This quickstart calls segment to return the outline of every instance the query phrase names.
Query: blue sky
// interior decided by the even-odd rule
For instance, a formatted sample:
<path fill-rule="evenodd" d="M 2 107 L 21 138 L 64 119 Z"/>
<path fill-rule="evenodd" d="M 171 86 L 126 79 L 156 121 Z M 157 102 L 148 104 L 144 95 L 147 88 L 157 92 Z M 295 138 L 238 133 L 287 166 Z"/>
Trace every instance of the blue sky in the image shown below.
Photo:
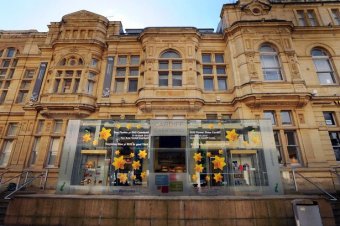
<path fill-rule="evenodd" d="M 124 29 L 129 28 L 141 28 L 155 26 L 192 26 L 200 28 L 216 28 L 220 18 L 220 14 L 223 4 L 235 0 L 54 0 L 3 0 L 1 5 L 2 11 L 0 15 L 0 30 L 13 30 L 36 29 L 39 31 L 47 31 L 47 25 L 51 22 L 59 22 L 63 15 L 83 9 L 97 13 L 106 17 L 112 21 L 122 21 Z"/>

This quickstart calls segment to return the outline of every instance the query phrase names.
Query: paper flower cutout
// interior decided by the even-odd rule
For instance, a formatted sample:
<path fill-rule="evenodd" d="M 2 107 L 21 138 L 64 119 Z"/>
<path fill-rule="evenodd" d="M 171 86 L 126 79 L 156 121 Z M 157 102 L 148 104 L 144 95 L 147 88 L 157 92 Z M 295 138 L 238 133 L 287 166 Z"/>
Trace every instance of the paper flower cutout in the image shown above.
<path fill-rule="evenodd" d="M 138 155 L 140 159 L 145 159 L 147 155 L 147 151 L 145 150 L 140 150 Z"/>
<path fill-rule="evenodd" d="M 214 169 L 218 169 L 223 170 L 223 168 L 226 164 L 225 162 L 225 158 L 223 157 L 215 156 L 215 158 L 212 162 L 214 166 Z"/>
<path fill-rule="evenodd" d="M 212 156 L 211 152 L 207 152 L 206 156 L 209 158 Z"/>
<path fill-rule="evenodd" d="M 98 140 L 93 140 L 92 144 L 95 146 L 99 145 L 98 144 Z"/>
<path fill-rule="evenodd" d="M 250 135 L 250 139 L 253 144 L 258 145 L 261 143 L 261 139 L 260 135 L 254 132 L 251 132 Z"/>
<path fill-rule="evenodd" d="M 107 140 L 111 135 L 111 129 L 107 129 L 104 127 L 103 127 L 99 134 L 100 139 L 102 139 L 106 141 L 107 141 Z"/>
<path fill-rule="evenodd" d="M 120 124 L 116 124 L 115 126 L 118 130 L 119 128 L 120 130 L 121 126 Z"/>
<path fill-rule="evenodd" d="M 83 136 L 83 142 L 87 143 L 88 142 L 92 139 L 91 136 L 91 134 L 89 133 L 85 133 Z"/>
<path fill-rule="evenodd" d="M 129 131 L 131 128 L 131 124 L 127 124 L 126 127 Z"/>
<path fill-rule="evenodd" d="M 132 180 L 136 180 L 136 176 L 134 175 L 132 175 L 131 178 Z"/>
<path fill-rule="evenodd" d="M 132 151 L 132 154 L 131 152 L 129 156 L 132 158 L 134 158 L 135 155 Z"/>
<path fill-rule="evenodd" d="M 198 177 L 196 176 L 198 175 L 194 174 L 191 176 L 192 181 L 197 182 Z"/>
<path fill-rule="evenodd" d="M 221 156 L 223 154 L 223 150 L 221 149 L 218 151 Z"/>
<path fill-rule="evenodd" d="M 213 129 L 214 127 L 214 125 L 213 124 L 209 124 L 208 127 L 209 129 Z"/>
<path fill-rule="evenodd" d="M 249 145 L 248 141 L 243 141 L 243 145 L 246 146 L 248 146 Z"/>
<path fill-rule="evenodd" d="M 126 162 L 123 157 L 123 156 L 119 157 L 114 157 L 114 162 L 111 164 L 115 167 L 116 171 L 118 169 L 124 169 L 124 166 Z"/>
<path fill-rule="evenodd" d="M 227 139 L 232 142 L 237 140 L 239 135 L 239 134 L 236 133 L 235 129 L 234 129 L 230 131 L 226 131 L 227 135 L 226 136 Z"/>
<path fill-rule="evenodd" d="M 137 124 L 136 128 L 139 129 L 141 128 L 141 125 L 139 124 Z"/>
<path fill-rule="evenodd" d="M 194 153 L 193 160 L 194 158 L 195 162 L 200 162 L 202 158 L 201 153 Z"/>
<path fill-rule="evenodd" d="M 138 170 L 140 167 L 141 166 L 140 161 L 133 161 L 132 166 L 133 170 Z"/>
<path fill-rule="evenodd" d="M 222 182 L 223 176 L 222 177 L 221 173 L 214 173 L 214 180 L 217 182 Z"/>
<path fill-rule="evenodd" d="M 205 179 L 208 183 L 210 180 L 210 176 L 208 174 L 205 178 Z"/>
<path fill-rule="evenodd" d="M 141 173 L 141 178 L 144 179 L 146 178 L 146 172 L 145 171 Z"/>
<path fill-rule="evenodd" d="M 120 155 L 120 151 L 118 150 L 116 150 L 115 153 L 115 155 L 118 155 L 116 156 Z"/>
<path fill-rule="evenodd" d="M 202 172 L 204 168 L 202 165 L 203 164 L 196 164 L 194 169 L 195 169 L 196 172 L 201 173 L 202 173 Z"/>
<path fill-rule="evenodd" d="M 125 183 L 127 182 L 128 178 L 127 174 L 125 173 L 120 173 L 118 179 L 119 177 L 120 183 L 126 184 Z"/>

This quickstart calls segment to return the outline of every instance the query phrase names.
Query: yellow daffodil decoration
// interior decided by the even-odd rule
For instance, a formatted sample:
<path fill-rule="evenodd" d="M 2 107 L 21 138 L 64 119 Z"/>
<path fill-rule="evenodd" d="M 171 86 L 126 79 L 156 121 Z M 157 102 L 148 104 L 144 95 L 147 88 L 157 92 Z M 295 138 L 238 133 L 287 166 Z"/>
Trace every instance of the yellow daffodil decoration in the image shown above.
<path fill-rule="evenodd" d="M 118 169 L 124 169 L 124 166 L 126 162 L 123 157 L 123 156 L 119 157 L 114 157 L 114 162 L 111 164 L 115 167 L 116 171 Z"/>
<path fill-rule="evenodd" d="M 87 143 L 87 142 L 91 141 L 92 137 L 91 139 L 91 134 L 88 132 L 84 134 L 83 137 L 83 142 Z"/>
<path fill-rule="evenodd" d="M 135 154 L 132 152 L 131 154 L 130 152 L 130 156 L 129 154 L 130 158 L 134 158 Z"/>
<path fill-rule="evenodd" d="M 119 177 L 120 183 L 126 184 L 125 183 L 127 182 L 128 178 L 127 174 L 125 173 L 120 173 L 118 179 Z"/>
<path fill-rule="evenodd" d="M 208 174 L 205 178 L 205 179 L 208 183 L 210 180 L 210 176 Z"/>
<path fill-rule="evenodd" d="M 212 156 L 211 152 L 207 152 L 206 156 L 209 158 Z"/>
<path fill-rule="evenodd" d="M 136 128 L 139 129 L 141 128 L 141 125 L 139 124 L 137 124 Z"/>
<path fill-rule="evenodd" d="M 132 180 L 136 180 L 136 176 L 134 175 L 132 175 L 131 178 Z"/>
<path fill-rule="evenodd" d="M 230 131 L 226 131 L 227 134 L 226 137 L 228 140 L 229 141 L 233 142 L 237 140 L 239 136 L 240 135 L 236 133 L 235 129 L 234 129 Z"/>
<path fill-rule="evenodd" d="M 138 155 L 140 159 L 145 159 L 147 155 L 147 151 L 145 150 L 140 150 Z"/>
<path fill-rule="evenodd" d="M 260 134 L 256 133 L 258 132 L 253 131 L 251 132 L 250 133 L 250 141 L 255 145 L 259 145 L 261 143 L 261 139 Z"/>
<path fill-rule="evenodd" d="M 221 156 L 223 154 L 223 150 L 221 149 L 218 151 Z"/>
<path fill-rule="evenodd" d="M 130 125 L 132 124 L 127 124 L 126 127 L 129 131 L 130 130 L 132 126 Z"/>
<path fill-rule="evenodd" d="M 138 170 L 140 167 L 141 166 L 140 161 L 133 161 L 132 166 L 133 170 Z"/>
<path fill-rule="evenodd" d="M 209 124 L 208 127 L 209 129 L 213 129 L 214 127 L 214 125 L 213 124 Z"/>
<path fill-rule="evenodd" d="M 224 157 L 220 157 L 216 155 L 214 160 L 212 162 L 214 166 L 214 169 L 218 169 L 223 170 L 223 167 L 227 164 L 225 163 L 225 159 Z"/>
<path fill-rule="evenodd" d="M 201 153 L 194 153 L 193 160 L 194 158 L 195 162 L 200 162 L 202 158 Z"/>
<path fill-rule="evenodd" d="M 111 135 L 111 129 L 107 129 L 104 127 L 103 127 L 99 134 L 100 139 L 102 139 L 106 141 L 107 141 L 107 140 Z"/>
<path fill-rule="evenodd" d="M 93 140 L 93 143 L 92 141 L 93 146 L 97 146 L 98 144 L 98 140 Z"/>
<path fill-rule="evenodd" d="M 214 173 L 214 180 L 217 182 L 222 182 L 223 176 L 222 177 L 221 173 Z"/>
<path fill-rule="evenodd" d="M 146 177 L 146 172 L 145 171 L 141 173 L 141 178 L 144 180 Z"/>
<path fill-rule="evenodd" d="M 201 173 L 202 173 L 202 172 L 204 168 L 202 165 L 203 164 L 196 164 L 194 169 L 195 169 L 196 172 Z"/>
<path fill-rule="evenodd" d="M 191 177 L 192 181 L 195 182 L 196 182 L 198 178 L 196 174 L 193 174 Z"/>
<path fill-rule="evenodd" d="M 115 127 L 118 129 L 120 129 L 121 125 L 120 124 L 116 124 Z"/>
<path fill-rule="evenodd" d="M 118 155 L 116 156 L 120 155 L 120 151 L 118 150 L 116 150 L 115 153 L 115 155 Z"/>

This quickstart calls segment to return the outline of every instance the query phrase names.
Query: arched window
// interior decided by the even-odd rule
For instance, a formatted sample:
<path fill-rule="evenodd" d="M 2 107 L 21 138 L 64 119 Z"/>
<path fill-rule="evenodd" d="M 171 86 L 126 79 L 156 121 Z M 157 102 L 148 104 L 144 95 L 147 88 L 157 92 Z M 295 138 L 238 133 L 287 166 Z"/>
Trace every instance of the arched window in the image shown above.
<path fill-rule="evenodd" d="M 162 87 L 181 87 L 182 85 L 182 63 L 181 56 L 176 52 L 172 50 L 167 50 L 169 51 L 164 52 L 160 55 L 159 66 L 159 86 Z"/>
<path fill-rule="evenodd" d="M 263 74 L 264 76 L 264 80 L 268 80 L 272 81 L 282 80 L 282 76 L 280 63 L 279 61 L 277 52 L 271 45 L 267 44 L 263 44 L 260 48 L 260 56 Z"/>
<path fill-rule="evenodd" d="M 324 85 L 331 84 L 335 84 L 336 82 L 334 74 L 334 71 L 329 58 L 328 54 L 322 49 L 318 48 L 314 48 L 311 52 L 312 57 L 316 70 L 320 83 L 321 84 L 326 84 Z"/>

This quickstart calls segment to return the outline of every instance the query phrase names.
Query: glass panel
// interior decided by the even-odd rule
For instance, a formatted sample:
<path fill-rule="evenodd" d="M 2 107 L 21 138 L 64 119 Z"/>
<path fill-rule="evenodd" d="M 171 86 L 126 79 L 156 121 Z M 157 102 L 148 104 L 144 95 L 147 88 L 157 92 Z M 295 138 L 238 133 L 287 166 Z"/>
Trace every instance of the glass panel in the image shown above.
<path fill-rule="evenodd" d="M 34 75 L 35 71 L 36 70 L 26 70 L 25 73 L 24 78 L 32 79 Z"/>
<path fill-rule="evenodd" d="M 319 25 L 317 23 L 316 17 L 314 11 L 315 10 L 307 10 L 307 13 L 309 21 L 310 26 L 315 26 Z"/>
<path fill-rule="evenodd" d="M 332 71 L 332 68 L 331 67 L 328 59 L 313 59 L 317 72 L 328 72 Z"/>
<path fill-rule="evenodd" d="M 53 89 L 53 93 L 57 93 L 59 89 L 60 80 L 58 79 L 56 79 L 54 85 Z"/>
<path fill-rule="evenodd" d="M 213 67 L 211 66 L 203 66 L 203 74 L 213 74 Z"/>
<path fill-rule="evenodd" d="M 218 118 L 217 115 L 218 114 L 206 114 L 206 119 L 209 120 L 214 120 Z"/>
<path fill-rule="evenodd" d="M 160 88 L 162 86 L 168 86 L 168 73 L 166 72 L 159 72 L 159 84 Z"/>
<path fill-rule="evenodd" d="M 55 120 L 53 132 L 56 133 L 61 133 L 63 122 L 62 120 Z"/>
<path fill-rule="evenodd" d="M 139 56 L 137 55 L 133 55 L 132 57 L 131 55 L 130 64 L 133 65 L 138 65 L 140 60 Z"/>
<path fill-rule="evenodd" d="M 226 78 L 218 78 L 218 89 L 224 91 L 222 90 L 227 90 L 227 85 Z"/>
<path fill-rule="evenodd" d="M 179 54 L 173 51 L 167 51 L 163 53 L 160 57 L 161 58 L 181 58 Z"/>
<path fill-rule="evenodd" d="M 137 91 L 138 81 L 139 80 L 129 80 L 129 86 L 128 91 L 131 92 L 136 92 Z"/>
<path fill-rule="evenodd" d="M 261 59 L 262 67 L 265 68 L 278 68 L 279 66 L 277 59 L 278 58 L 274 55 L 261 55 Z"/>
<path fill-rule="evenodd" d="M 202 54 L 202 62 L 205 63 L 211 63 L 211 54 Z"/>
<path fill-rule="evenodd" d="M 87 81 L 86 93 L 91 95 L 92 93 L 93 95 L 94 85 L 94 81 L 90 80 Z"/>
<path fill-rule="evenodd" d="M 214 90 L 213 79 L 214 78 L 204 78 L 204 90 L 207 91 L 212 91 Z"/>
<path fill-rule="evenodd" d="M 222 54 L 215 54 L 215 62 L 218 63 L 224 63 L 224 55 Z"/>
<path fill-rule="evenodd" d="M 24 103 L 26 101 L 28 93 L 28 91 L 19 91 L 16 101 L 16 103 Z"/>
<path fill-rule="evenodd" d="M 169 62 L 167 61 L 159 61 L 159 69 L 163 70 L 167 70 L 169 67 Z"/>
<path fill-rule="evenodd" d="M 263 44 L 260 48 L 260 52 L 263 53 L 263 52 L 270 53 L 276 53 L 275 49 L 270 46 L 271 45 L 266 44 L 264 46 Z"/>
<path fill-rule="evenodd" d="M 335 125 L 335 122 L 333 112 L 323 112 L 324 117 L 326 125 Z"/>
<path fill-rule="evenodd" d="M 304 11 L 302 10 L 298 10 L 297 12 L 298 22 L 300 26 L 305 26 L 307 25 L 305 19 L 304 15 Z"/>
<path fill-rule="evenodd" d="M 118 79 L 116 79 L 115 82 L 115 92 L 120 93 L 124 92 L 124 80 Z"/>
<path fill-rule="evenodd" d="M 313 57 L 314 56 L 328 56 L 323 50 L 319 49 L 313 49 L 311 53 Z"/>
<path fill-rule="evenodd" d="M 265 80 L 274 81 L 282 80 L 281 71 L 278 69 L 265 69 L 263 70 L 264 76 L 264 78 Z"/>
<path fill-rule="evenodd" d="M 125 76 L 126 72 L 126 68 L 124 67 L 120 68 L 117 68 L 117 72 L 116 76 Z"/>
<path fill-rule="evenodd" d="M 297 142 L 296 137 L 295 131 L 284 131 L 286 139 L 287 145 L 288 155 L 290 159 L 290 162 L 291 164 L 298 163 L 300 162 L 299 157 L 299 150 Z"/>
<path fill-rule="evenodd" d="M 172 69 L 175 70 L 181 70 L 182 68 L 182 62 L 180 61 L 173 61 L 172 64 Z"/>
<path fill-rule="evenodd" d="M 274 135 L 275 145 L 276 145 L 276 149 L 278 156 L 278 162 L 281 164 L 285 163 L 283 161 L 282 153 L 283 153 L 281 141 L 280 136 L 280 132 L 278 131 L 273 131 Z"/>
<path fill-rule="evenodd" d="M 291 112 L 289 111 L 281 111 L 281 123 L 284 125 L 292 125 Z"/>
<path fill-rule="evenodd" d="M 72 81 L 71 79 L 64 79 L 63 83 L 62 92 L 64 93 L 69 92 L 71 91 L 71 87 Z"/>
<path fill-rule="evenodd" d="M 98 59 L 94 58 L 92 58 L 91 61 L 91 66 L 93 67 L 97 67 L 98 63 Z"/>
<path fill-rule="evenodd" d="M 129 75 L 132 76 L 139 76 L 139 69 L 137 68 L 129 68 Z"/>
<path fill-rule="evenodd" d="M 60 138 L 51 138 L 50 146 L 48 156 L 47 162 L 47 166 L 54 166 L 56 163 L 56 159 L 58 152 L 60 140 Z"/>
<path fill-rule="evenodd" d="M 329 73 L 325 72 L 326 73 L 317 73 L 318 75 L 318 79 L 319 77 L 320 84 L 334 84 L 335 82 L 333 75 L 333 73 Z"/>
<path fill-rule="evenodd" d="M 29 89 L 31 84 L 31 81 L 24 81 L 26 80 L 22 81 L 20 88 L 21 89 Z"/>
<path fill-rule="evenodd" d="M 335 25 L 340 25 L 340 14 L 338 9 L 332 9 L 332 11 L 331 9 L 332 13 L 335 23 Z"/>
<path fill-rule="evenodd" d="M 7 166 L 9 160 L 13 145 L 14 141 L 12 140 L 5 140 L 3 146 L 0 156 L 0 166 L 3 167 Z"/>
<path fill-rule="evenodd" d="M 16 136 L 18 125 L 18 123 L 9 123 L 9 124 L 7 132 L 7 134 L 5 135 L 10 136 Z"/>
<path fill-rule="evenodd" d="M 74 71 L 70 70 L 67 70 L 65 73 L 65 77 L 73 77 L 73 75 Z"/>
<path fill-rule="evenodd" d="M 2 67 L 6 67 L 4 68 L 9 67 L 10 63 L 10 60 L 3 60 L 1 66 Z"/>
<path fill-rule="evenodd" d="M 225 66 L 220 67 L 222 66 L 217 66 L 216 69 L 216 73 L 219 75 L 225 75 L 226 74 L 225 67 Z"/>
<path fill-rule="evenodd" d="M 36 137 L 34 140 L 33 146 L 32 147 L 32 151 L 30 161 L 30 165 L 34 165 L 36 162 L 38 154 L 38 152 L 40 148 L 40 137 Z"/>
<path fill-rule="evenodd" d="M 14 69 L 10 69 L 9 73 L 7 78 L 9 79 L 13 78 L 14 72 L 15 70 Z"/>
<path fill-rule="evenodd" d="M 37 126 L 36 130 L 36 134 L 41 134 L 43 130 L 44 124 L 44 120 L 39 120 Z"/>
<path fill-rule="evenodd" d="M 15 53 L 15 49 L 13 48 L 8 48 L 7 51 L 7 57 L 13 57 Z"/>
<path fill-rule="evenodd" d="M 6 99 L 7 91 L 3 91 L 1 94 L 0 99 L 0 104 L 4 103 L 5 99 Z"/>
<path fill-rule="evenodd" d="M 117 64 L 120 65 L 126 65 L 127 63 L 127 56 L 118 56 L 118 60 Z"/>
<path fill-rule="evenodd" d="M 276 123 L 275 112 L 273 111 L 265 111 L 264 114 L 264 118 L 266 119 L 270 119 L 272 123 L 272 125 L 276 125 Z"/>
<path fill-rule="evenodd" d="M 180 72 L 173 72 L 172 77 L 172 86 L 182 86 L 182 73 Z"/>

